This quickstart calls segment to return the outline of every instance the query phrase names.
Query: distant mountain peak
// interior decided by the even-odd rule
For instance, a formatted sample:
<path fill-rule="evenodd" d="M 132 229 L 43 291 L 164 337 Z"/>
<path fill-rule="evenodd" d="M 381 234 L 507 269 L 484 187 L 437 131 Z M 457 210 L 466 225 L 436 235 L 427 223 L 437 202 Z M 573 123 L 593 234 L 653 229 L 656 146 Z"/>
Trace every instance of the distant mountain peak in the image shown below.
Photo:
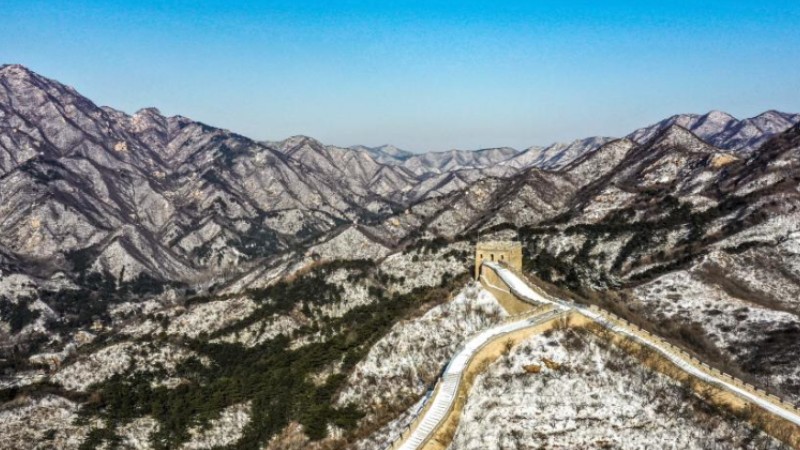
<path fill-rule="evenodd" d="M 358 145 L 347 147 L 351 150 L 366 152 L 372 158 L 377 162 L 383 164 L 398 165 L 410 158 L 414 156 L 414 153 L 401 149 L 391 144 L 386 144 L 376 147 L 370 147 L 362 145 Z"/>
<path fill-rule="evenodd" d="M 323 145 L 321 142 L 312 137 L 304 135 L 294 135 L 282 141 L 284 148 L 292 148 L 305 145 L 316 146 L 322 147 Z"/>
<path fill-rule="evenodd" d="M 24 86 L 30 84 L 39 84 L 35 81 L 44 81 L 44 78 L 24 66 L 17 64 L 10 65 L 7 65 L 0 67 L 0 80 L 5 80 L 10 86 L 12 90 L 19 86 Z"/>
<path fill-rule="evenodd" d="M 411 153 L 407 151 L 399 148 L 394 145 L 390 144 L 386 144 L 376 147 L 374 147 L 374 149 L 382 151 L 386 153 L 396 154 L 399 153 L 406 153 L 410 154 Z"/>
<path fill-rule="evenodd" d="M 33 71 L 27 67 L 19 64 L 9 64 L 0 67 L 0 78 L 8 81 L 12 89 L 28 84 L 34 85 L 38 88 L 49 87 L 55 87 L 56 89 L 69 91 L 73 94 L 76 94 L 74 89 L 59 82 L 45 77 Z"/>
<path fill-rule="evenodd" d="M 33 71 L 26 67 L 20 64 L 5 64 L 0 67 L 0 74 L 7 76 L 15 76 L 24 75 L 28 76 L 33 75 L 37 75 Z"/>
<path fill-rule="evenodd" d="M 693 133 L 702 140 L 718 148 L 742 154 L 749 154 L 757 149 L 773 136 L 782 132 L 800 121 L 800 115 L 794 114 L 789 114 L 771 110 L 754 117 L 740 120 L 725 112 L 713 110 L 703 115 L 691 114 L 679 114 L 652 125 L 639 129 L 628 135 L 630 139 L 640 144 L 648 142 L 667 128 L 674 125 L 679 125 Z"/>
<path fill-rule="evenodd" d="M 726 112 L 718 110 L 712 110 L 700 117 L 709 120 L 720 120 L 718 121 L 739 120 L 732 115 Z"/>
<path fill-rule="evenodd" d="M 776 109 L 772 109 L 765 111 L 755 117 L 784 117 L 782 118 L 793 116 L 793 114 L 791 114 L 775 110 Z"/>
<path fill-rule="evenodd" d="M 541 169 L 552 170 L 558 170 L 565 167 L 582 156 L 595 150 L 614 139 L 609 137 L 598 137 L 581 138 L 568 143 L 560 142 L 555 143 L 547 147 L 541 147 L 537 146 L 531 147 L 519 153 L 501 164 L 511 167 L 520 168 L 537 167 Z"/>
<path fill-rule="evenodd" d="M 507 147 L 496 147 L 484 148 L 476 150 L 478 152 L 484 153 L 493 152 L 504 152 L 513 154 L 517 154 L 521 152 L 520 151 L 514 148 L 505 146 Z"/>
<path fill-rule="evenodd" d="M 145 107 L 140 109 L 134 113 L 134 116 L 145 115 L 152 116 L 156 116 L 163 117 L 163 116 L 161 112 L 158 108 L 154 107 Z"/>
<path fill-rule="evenodd" d="M 641 149 L 648 154 L 652 153 L 671 152 L 705 154 L 712 154 L 719 153 L 720 149 L 710 144 L 691 131 L 680 125 L 674 124 L 661 131 L 649 141 L 641 145 Z"/>
<path fill-rule="evenodd" d="M 685 127 L 676 124 L 672 124 L 660 132 L 654 139 L 650 141 L 651 144 L 662 143 L 682 143 L 701 140 L 701 139 Z"/>
<path fill-rule="evenodd" d="M 326 146 L 314 138 L 304 135 L 295 135 L 277 143 L 276 144 L 279 151 L 287 155 L 293 155 L 298 152 L 301 151 L 305 148 L 309 148 L 316 153 L 321 154 L 327 158 L 329 156 L 326 150 Z"/>
<path fill-rule="evenodd" d="M 716 110 L 713 110 L 699 117 L 694 124 L 689 125 L 694 133 L 700 135 L 707 135 L 717 133 L 721 130 L 724 130 L 736 125 L 739 121 L 733 116 L 724 112 Z"/>

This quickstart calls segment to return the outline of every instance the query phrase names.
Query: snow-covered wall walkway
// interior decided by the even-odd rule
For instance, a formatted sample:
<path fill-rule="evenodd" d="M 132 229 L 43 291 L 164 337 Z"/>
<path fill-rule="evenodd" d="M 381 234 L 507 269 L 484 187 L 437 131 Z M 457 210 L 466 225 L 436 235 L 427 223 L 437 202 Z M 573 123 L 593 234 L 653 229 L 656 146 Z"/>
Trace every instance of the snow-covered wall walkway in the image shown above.
<path fill-rule="evenodd" d="M 402 450 L 410 450 L 419 448 L 428 441 L 446 418 L 454 405 L 459 388 L 464 379 L 465 371 L 470 361 L 477 352 L 485 346 L 514 332 L 540 325 L 555 318 L 564 313 L 564 311 L 551 309 L 546 312 L 527 318 L 510 322 L 487 329 L 470 339 L 449 363 L 442 375 L 441 380 L 428 408 L 424 415 L 417 423 L 416 427 L 413 431 L 398 448 Z"/>
<path fill-rule="evenodd" d="M 595 307 L 586 307 L 562 300 L 550 298 L 533 289 L 511 270 L 497 263 L 485 262 L 485 266 L 496 272 L 513 294 L 528 302 L 538 305 L 551 305 L 555 307 L 547 312 L 487 329 L 468 341 L 449 363 L 442 376 L 439 386 L 423 416 L 416 421 L 417 425 L 397 448 L 404 450 L 414 450 L 422 448 L 431 438 L 444 421 L 454 406 L 459 387 L 462 382 L 469 362 L 487 344 L 510 333 L 539 325 L 569 312 L 578 313 L 609 330 L 624 336 L 657 352 L 686 373 L 736 396 L 800 427 L 800 410 L 796 407 L 725 374 L 719 372 L 696 360 L 682 350 L 655 336 Z"/>
<path fill-rule="evenodd" d="M 512 271 L 495 263 L 486 263 L 508 284 L 513 293 L 536 302 L 550 301 L 564 307 L 571 308 L 611 331 L 619 333 L 658 352 L 684 371 L 706 382 L 722 388 L 770 412 L 800 426 L 800 412 L 795 406 L 783 403 L 776 397 L 771 397 L 740 381 L 726 381 L 736 379 L 726 374 L 715 375 L 708 366 L 698 361 L 693 361 L 690 355 L 663 340 L 596 307 L 587 307 L 556 299 L 548 300 L 532 289 Z"/>

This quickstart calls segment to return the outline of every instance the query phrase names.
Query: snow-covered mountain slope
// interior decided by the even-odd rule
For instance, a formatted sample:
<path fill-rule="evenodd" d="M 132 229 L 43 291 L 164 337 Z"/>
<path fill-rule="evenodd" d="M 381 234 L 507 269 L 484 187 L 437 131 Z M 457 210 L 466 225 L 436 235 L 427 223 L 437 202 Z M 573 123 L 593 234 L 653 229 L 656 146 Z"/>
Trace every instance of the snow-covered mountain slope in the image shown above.
<path fill-rule="evenodd" d="M 491 236 L 523 241 L 526 272 L 582 301 L 593 301 L 660 331 L 692 350 L 790 398 L 800 398 L 797 360 L 799 287 L 800 131 L 795 115 L 771 112 L 741 122 L 719 113 L 668 120 L 621 140 L 595 138 L 519 153 L 507 148 L 414 155 L 389 146 L 339 148 L 302 136 L 265 144 L 179 116 L 167 117 L 152 107 L 130 114 L 94 104 L 73 89 L 16 65 L 0 67 L 0 394 L 3 434 L 34 446 L 91 447 L 119 441 L 141 449 L 156 441 L 171 447 L 226 445 L 276 449 L 377 448 L 408 423 L 426 383 L 461 338 L 497 319 L 475 287 L 464 288 L 474 242 Z M 685 446 L 698 445 L 700 429 L 686 426 Z M 605 385 L 610 397 L 656 410 Z M 584 438 L 570 431 L 564 439 L 570 446 Z M 663 428 L 651 423 L 644 428 L 663 438 Z M 558 437 L 548 429 L 547 445 L 558 446 Z M 582 404 L 592 404 L 591 395 L 582 390 Z M 444 304 L 451 293 L 460 291 L 457 301 Z M 732 440 L 741 431 L 729 423 Z M 527 415 L 514 419 L 536 426 Z M 601 416 L 613 422 L 629 416 Z M 79 413 L 88 421 L 72 423 Z"/>
<path fill-rule="evenodd" d="M 607 137 L 592 137 L 576 140 L 570 143 L 556 143 L 544 148 L 542 147 L 532 147 L 507 160 L 499 164 L 522 169 L 532 167 L 536 167 L 541 169 L 554 170 L 561 169 L 585 154 L 596 150 L 614 139 Z"/>
<path fill-rule="evenodd" d="M 493 296 L 475 283 L 465 287 L 452 301 L 432 309 L 421 317 L 397 324 L 384 338 L 373 346 L 366 358 L 359 363 L 351 374 L 345 387 L 338 396 L 337 402 L 342 405 L 352 402 L 364 405 L 370 413 L 363 420 L 363 426 L 383 426 L 387 418 L 385 410 L 403 410 L 423 396 L 437 378 L 445 364 L 454 354 L 458 347 L 468 336 L 496 323 L 505 316 L 505 312 Z M 389 442 L 374 442 L 380 437 L 392 441 L 397 436 L 383 436 L 379 434 L 355 446 L 364 449 L 384 446 Z"/>
<path fill-rule="evenodd" d="M 71 422 L 78 412 L 96 418 L 67 429 L 69 434 L 51 436 L 67 448 L 98 445 L 108 439 L 120 439 L 134 448 L 153 448 L 155 439 L 167 440 L 171 448 L 208 448 L 243 441 L 286 447 L 282 444 L 298 439 L 304 448 L 344 445 L 344 430 L 352 430 L 362 411 L 374 419 L 382 410 L 380 405 L 356 408 L 347 400 L 335 401 L 331 396 L 348 388 L 355 366 L 401 319 L 424 315 L 416 310 L 429 311 L 415 328 L 427 334 L 429 328 L 440 327 L 441 342 L 458 343 L 460 335 L 478 329 L 501 315 L 495 301 L 471 285 L 448 304 L 451 289 L 462 289 L 467 271 L 465 243 L 433 247 L 423 246 L 392 255 L 376 267 L 377 255 L 361 255 L 372 259 L 345 261 L 337 254 L 325 253 L 332 262 L 312 261 L 281 281 L 275 280 L 256 289 L 243 289 L 236 295 L 185 298 L 178 290 L 116 304 L 106 313 L 96 312 L 99 320 L 89 328 L 92 333 L 62 327 L 51 332 L 39 322 L 25 324 L 18 334 L 33 333 L 36 343 L 27 348 L 24 342 L 2 362 L 4 371 L 0 381 L 1 400 L 14 400 L 1 427 L 4 436 L 27 439 L 31 447 L 20 444 L 16 448 L 38 448 L 51 437 L 47 425 L 58 426 L 64 419 Z M 276 415 L 278 410 L 308 410 L 287 406 L 272 410 L 271 388 L 252 390 L 253 384 L 294 386 L 297 394 L 283 400 L 292 402 L 317 388 L 321 396 L 312 402 L 330 409 L 314 413 L 340 433 L 328 436 L 325 428 L 314 428 L 306 414 L 296 414 L 284 421 Z M 37 300 L 15 299 L 19 308 L 42 308 L 37 319 L 57 320 L 58 316 Z M 147 402 L 193 401 L 205 399 L 191 408 L 174 404 L 161 410 L 140 409 Z M 27 281 L 4 279 L 3 289 L 22 289 Z M 40 401 L 38 383 L 47 382 L 52 398 Z M 113 411 L 126 419 L 111 424 L 103 411 Z M 251 423 L 260 431 L 272 425 L 278 428 L 265 435 L 249 429 Z M 16 334 L 1 322 L 0 338 Z M 204 390 L 228 393 L 210 401 Z M 99 409 L 84 400 L 91 396 L 104 404 Z M 437 361 L 431 360 L 427 370 L 435 377 Z M 6 319 L 6 297 L 1 298 L 0 311 Z M 350 241 L 340 244 L 352 254 L 354 244 Z M 132 411 L 116 401 L 124 398 L 127 405 L 136 405 Z M 351 419 L 332 422 L 337 414 Z M 23 309 L 14 309 L 12 324 Z M 298 358 L 307 360 L 300 367 L 294 365 Z M 416 395 L 417 386 L 409 389 L 410 397 Z M 62 301 L 71 302 L 72 298 L 62 294 Z M 22 357 L 19 349 L 33 353 Z M 413 354 L 414 341 L 407 341 Z M 274 411 L 266 417 L 259 411 Z M 38 424 L 27 428 L 26 422 Z"/>
<path fill-rule="evenodd" d="M 462 169 L 471 169 L 491 167 L 516 155 L 519 151 L 506 147 L 492 148 L 472 151 L 466 150 L 453 150 L 442 152 L 434 152 L 415 155 L 403 161 L 402 165 L 417 175 L 437 174 Z"/>
<path fill-rule="evenodd" d="M 376 161 L 383 164 L 400 164 L 414 155 L 414 153 L 401 149 L 389 144 L 376 147 L 356 146 L 349 147 L 349 149 L 366 152 Z"/>
<path fill-rule="evenodd" d="M 295 136 L 273 144 L 276 149 L 304 165 L 312 168 L 333 185 L 341 184 L 347 191 L 358 192 L 363 196 L 375 195 L 386 198 L 397 198 L 410 189 L 418 182 L 417 175 L 402 167 L 386 163 L 374 149 L 358 148 L 344 148 L 332 146 L 326 146 L 312 138 L 304 136 Z"/>
<path fill-rule="evenodd" d="M 108 107 L 98 107 L 74 90 L 15 64 L 0 68 L 0 123 L 0 192 L 5 220 L 0 223 L 0 253 L 41 277 L 88 268 L 134 279 L 139 274 L 192 284 L 199 279 L 210 280 L 257 265 L 271 264 L 264 259 L 294 251 L 327 234 L 336 234 L 344 224 L 358 222 L 371 226 L 397 220 L 401 227 L 376 226 L 374 238 L 394 245 L 416 232 L 421 224 L 434 224 L 433 232 L 452 236 L 479 223 L 498 224 L 507 218 L 491 219 L 501 191 L 486 202 L 477 201 L 470 191 L 482 180 L 499 179 L 498 190 L 516 193 L 509 208 L 523 211 L 515 225 L 538 223 L 563 213 L 564 198 L 573 195 L 570 185 L 582 186 L 589 177 L 587 167 L 600 174 L 614 168 L 618 149 L 580 168 L 571 168 L 590 155 L 601 155 L 609 138 L 591 138 L 520 153 L 508 148 L 431 153 L 413 155 L 390 146 L 339 148 L 302 136 L 265 144 L 179 116 L 165 117 L 155 108 L 144 108 L 131 116 Z M 741 149 L 745 138 L 750 149 L 796 120 L 797 115 L 769 112 L 737 124 L 720 112 L 701 117 L 680 115 L 631 135 L 642 145 L 671 129 L 667 125 L 686 125 L 700 137 L 722 148 Z M 468 204 L 441 205 L 413 222 L 399 218 L 410 207 L 448 196 L 463 197 Z M 650 175 L 655 182 L 668 181 L 679 160 L 667 160 Z M 529 171 L 530 167 L 561 170 L 565 180 Z M 717 150 L 717 161 L 732 158 Z M 447 225 L 455 220 L 463 224 L 455 230 Z M 753 126 L 761 130 L 757 136 L 748 131 Z"/>
<path fill-rule="evenodd" d="M 681 126 L 691 131 L 707 142 L 719 148 L 746 155 L 756 150 L 772 137 L 800 122 L 800 114 L 789 114 L 771 110 L 754 117 L 741 120 L 721 111 L 711 111 L 704 115 L 690 114 L 679 114 L 652 125 L 635 131 L 627 137 L 641 144 L 647 142 L 660 132 L 673 125 Z"/>
<path fill-rule="evenodd" d="M 514 348 L 476 377 L 449 449 L 493 449 L 526 447 L 533 448 L 615 448 L 624 449 L 681 447 L 694 449 L 765 448 L 786 448 L 777 441 L 732 417 L 713 412 L 690 391 L 663 375 L 651 371 L 623 351 L 584 331 L 567 329 L 533 337 Z"/>
<path fill-rule="evenodd" d="M 342 222 L 349 222 L 391 210 L 391 202 L 382 199 L 370 182 L 381 167 L 355 153 L 341 164 L 342 171 L 337 178 L 323 156 L 316 157 L 308 145 L 299 142 L 292 151 L 302 152 L 304 162 L 235 134 L 180 117 L 164 117 L 153 109 L 141 110 L 132 116 L 107 108 L 98 107 L 71 89 L 16 65 L 0 68 L 0 107 L 3 132 L 0 141 L 0 192 L 5 220 L 0 223 L 0 245 L 17 257 L 39 263 L 43 272 L 78 270 L 70 252 L 81 251 L 86 262 L 117 275 L 123 271 L 131 278 L 142 272 L 154 277 L 186 281 L 196 279 L 202 272 L 227 270 L 249 260 L 269 256 L 305 239 L 330 231 Z M 287 227 L 267 225 L 268 219 L 294 210 L 303 216 L 302 226 L 290 232 Z M 401 174 L 385 189 L 406 188 Z"/>
<path fill-rule="evenodd" d="M 564 167 L 562 171 L 567 173 L 574 183 L 582 186 L 586 186 L 610 173 L 616 169 L 619 164 L 636 145 L 634 142 L 627 139 L 612 140 L 594 151 L 588 152 L 577 158 Z"/>

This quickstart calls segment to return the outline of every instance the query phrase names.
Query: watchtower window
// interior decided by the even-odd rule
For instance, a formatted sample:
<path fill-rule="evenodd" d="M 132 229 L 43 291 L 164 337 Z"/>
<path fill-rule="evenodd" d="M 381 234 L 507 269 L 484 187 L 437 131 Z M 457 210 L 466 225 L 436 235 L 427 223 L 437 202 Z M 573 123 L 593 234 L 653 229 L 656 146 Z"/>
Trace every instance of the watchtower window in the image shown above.
<path fill-rule="evenodd" d="M 491 254 L 491 261 L 494 261 L 495 260 L 494 255 L 495 254 Z"/>

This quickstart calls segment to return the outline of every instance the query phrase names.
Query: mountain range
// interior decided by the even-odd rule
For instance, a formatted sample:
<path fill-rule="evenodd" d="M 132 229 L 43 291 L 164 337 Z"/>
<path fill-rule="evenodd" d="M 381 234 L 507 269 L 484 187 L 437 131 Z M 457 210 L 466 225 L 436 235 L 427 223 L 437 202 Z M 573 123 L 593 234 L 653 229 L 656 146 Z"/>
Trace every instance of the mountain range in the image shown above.
<path fill-rule="evenodd" d="M 166 117 L 153 107 L 129 115 L 109 107 L 99 107 L 71 88 L 15 64 L 0 68 L 0 193 L 1 197 L 0 250 L 4 267 L 24 267 L 27 273 L 44 278 L 83 266 L 132 278 L 139 273 L 188 282 L 249 267 L 298 247 L 308 248 L 351 227 L 386 245 L 392 246 L 422 227 L 447 237 L 505 217 L 520 226 L 557 215 L 572 196 L 594 178 L 599 178 L 635 147 L 653 147 L 667 130 L 679 128 L 690 131 L 672 139 L 683 145 L 696 145 L 698 139 L 717 147 L 703 152 L 728 152 L 739 159 L 748 156 L 761 144 L 800 121 L 800 115 L 771 111 L 740 121 L 716 110 L 704 115 L 678 115 L 636 131 L 622 140 L 600 137 L 518 151 L 508 148 L 414 154 L 390 146 L 342 148 L 323 144 L 309 137 L 297 136 L 278 142 L 260 142 L 180 116 Z M 524 213 L 513 212 L 524 204 Z"/>
<path fill-rule="evenodd" d="M 619 137 L 592 137 L 547 146 L 413 153 L 389 145 L 338 147 L 301 135 L 278 141 L 259 141 L 180 116 L 165 116 L 152 107 L 131 114 L 96 104 L 71 88 L 18 65 L 0 66 L 0 403 L 0 447 L 258 448 L 277 449 L 386 448 L 402 431 L 464 339 L 503 319 L 498 303 L 469 279 L 474 243 L 480 240 L 519 240 L 524 249 L 524 275 L 555 295 L 602 307 L 685 348 L 700 359 L 793 402 L 800 402 L 798 351 L 800 317 L 800 114 L 769 111 L 743 121 L 721 112 L 677 115 Z M 662 417 L 683 442 L 704 442 L 720 426 L 729 431 L 714 441 L 715 448 L 781 447 L 762 433 L 670 393 L 647 417 Z M 605 361 L 616 382 L 597 387 L 626 406 L 635 401 L 644 409 L 667 391 L 679 394 L 679 385 L 659 387 L 645 367 L 629 370 L 610 352 L 559 334 L 537 346 L 581 353 L 580 361 Z M 574 406 L 590 412 L 569 416 L 569 427 L 600 433 L 607 423 L 630 423 L 626 407 L 610 408 L 587 394 Z M 520 419 L 515 408 L 490 408 L 497 428 L 509 432 Z M 485 432 L 485 422 L 468 414 L 456 443 Z M 509 372 L 493 367 L 486 373 L 515 380 L 522 391 L 539 379 Z M 580 435 L 567 442 L 559 425 L 550 437 L 567 448 L 586 446 Z M 644 440 L 662 418 L 627 432 Z M 477 384 L 486 397 L 506 387 L 490 380 Z"/>

